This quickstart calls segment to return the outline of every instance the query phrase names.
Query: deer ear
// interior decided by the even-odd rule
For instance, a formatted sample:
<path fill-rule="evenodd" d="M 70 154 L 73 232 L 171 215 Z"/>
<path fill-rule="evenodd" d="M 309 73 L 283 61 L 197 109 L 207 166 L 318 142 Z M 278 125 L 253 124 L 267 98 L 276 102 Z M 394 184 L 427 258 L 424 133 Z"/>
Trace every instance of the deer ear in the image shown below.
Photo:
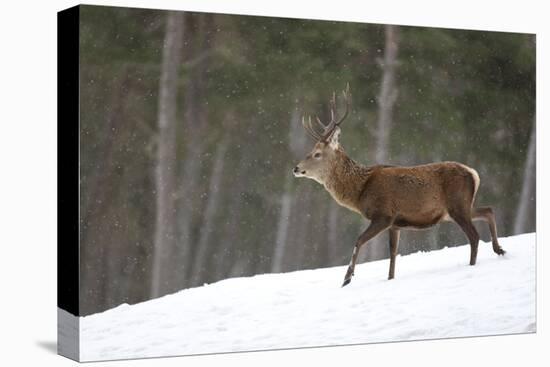
<path fill-rule="evenodd" d="M 339 127 L 336 127 L 334 131 L 331 135 L 328 140 L 328 143 L 331 148 L 335 150 L 339 147 L 339 139 L 341 131 Z"/>

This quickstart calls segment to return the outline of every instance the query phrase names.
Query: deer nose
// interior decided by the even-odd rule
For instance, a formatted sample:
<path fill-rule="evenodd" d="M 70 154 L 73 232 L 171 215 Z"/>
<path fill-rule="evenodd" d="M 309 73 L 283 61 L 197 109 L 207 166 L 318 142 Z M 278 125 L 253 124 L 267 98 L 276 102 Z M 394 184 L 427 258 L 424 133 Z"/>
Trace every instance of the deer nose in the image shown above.
<path fill-rule="evenodd" d="M 294 173 L 298 173 L 299 171 L 299 170 L 298 166 L 296 166 L 293 171 Z"/>

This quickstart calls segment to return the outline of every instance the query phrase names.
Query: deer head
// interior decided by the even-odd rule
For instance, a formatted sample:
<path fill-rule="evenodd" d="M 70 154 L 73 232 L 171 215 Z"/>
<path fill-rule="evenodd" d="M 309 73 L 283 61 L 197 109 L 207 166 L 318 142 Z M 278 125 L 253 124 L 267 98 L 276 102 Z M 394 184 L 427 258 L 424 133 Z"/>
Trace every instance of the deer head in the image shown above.
<path fill-rule="evenodd" d="M 323 123 L 316 115 L 315 120 L 319 127 L 315 129 L 310 116 L 307 120 L 302 116 L 302 124 L 305 130 L 316 142 L 311 152 L 294 168 L 293 172 L 296 177 L 305 177 L 313 179 L 320 183 L 324 182 L 337 157 L 337 152 L 340 148 L 339 139 L 341 131 L 340 126 L 349 113 L 350 100 L 349 83 L 343 92 L 346 108 L 344 113 L 341 118 L 336 119 L 336 94 L 334 93 L 330 101 L 331 111 L 331 120 L 327 124 Z"/>

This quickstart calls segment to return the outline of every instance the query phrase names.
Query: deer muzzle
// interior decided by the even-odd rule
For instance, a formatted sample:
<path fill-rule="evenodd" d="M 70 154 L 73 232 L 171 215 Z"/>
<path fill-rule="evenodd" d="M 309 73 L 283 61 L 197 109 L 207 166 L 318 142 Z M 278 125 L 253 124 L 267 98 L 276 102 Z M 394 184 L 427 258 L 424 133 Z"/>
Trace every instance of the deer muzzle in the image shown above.
<path fill-rule="evenodd" d="M 299 166 L 296 166 L 293 171 L 294 176 L 297 177 L 303 177 L 305 175 L 306 171 L 301 169 Z"/>

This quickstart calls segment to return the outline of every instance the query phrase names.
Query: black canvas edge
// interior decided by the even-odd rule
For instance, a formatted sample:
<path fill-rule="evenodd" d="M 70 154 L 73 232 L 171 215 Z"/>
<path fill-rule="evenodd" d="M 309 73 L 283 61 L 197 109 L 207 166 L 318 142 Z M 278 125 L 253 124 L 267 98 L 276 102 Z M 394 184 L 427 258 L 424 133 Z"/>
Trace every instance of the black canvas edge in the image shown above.
<path fill-rule="evenodd" d="M 58 353 L 72 359 L 79 360 L 79 246 L 79 89 L 79 39 L 80 7 L 76 6 L 57 13 L 57 140 L 57 196 L 58 213 L 57 218 L 57 292 L 58 314 Z"/>

